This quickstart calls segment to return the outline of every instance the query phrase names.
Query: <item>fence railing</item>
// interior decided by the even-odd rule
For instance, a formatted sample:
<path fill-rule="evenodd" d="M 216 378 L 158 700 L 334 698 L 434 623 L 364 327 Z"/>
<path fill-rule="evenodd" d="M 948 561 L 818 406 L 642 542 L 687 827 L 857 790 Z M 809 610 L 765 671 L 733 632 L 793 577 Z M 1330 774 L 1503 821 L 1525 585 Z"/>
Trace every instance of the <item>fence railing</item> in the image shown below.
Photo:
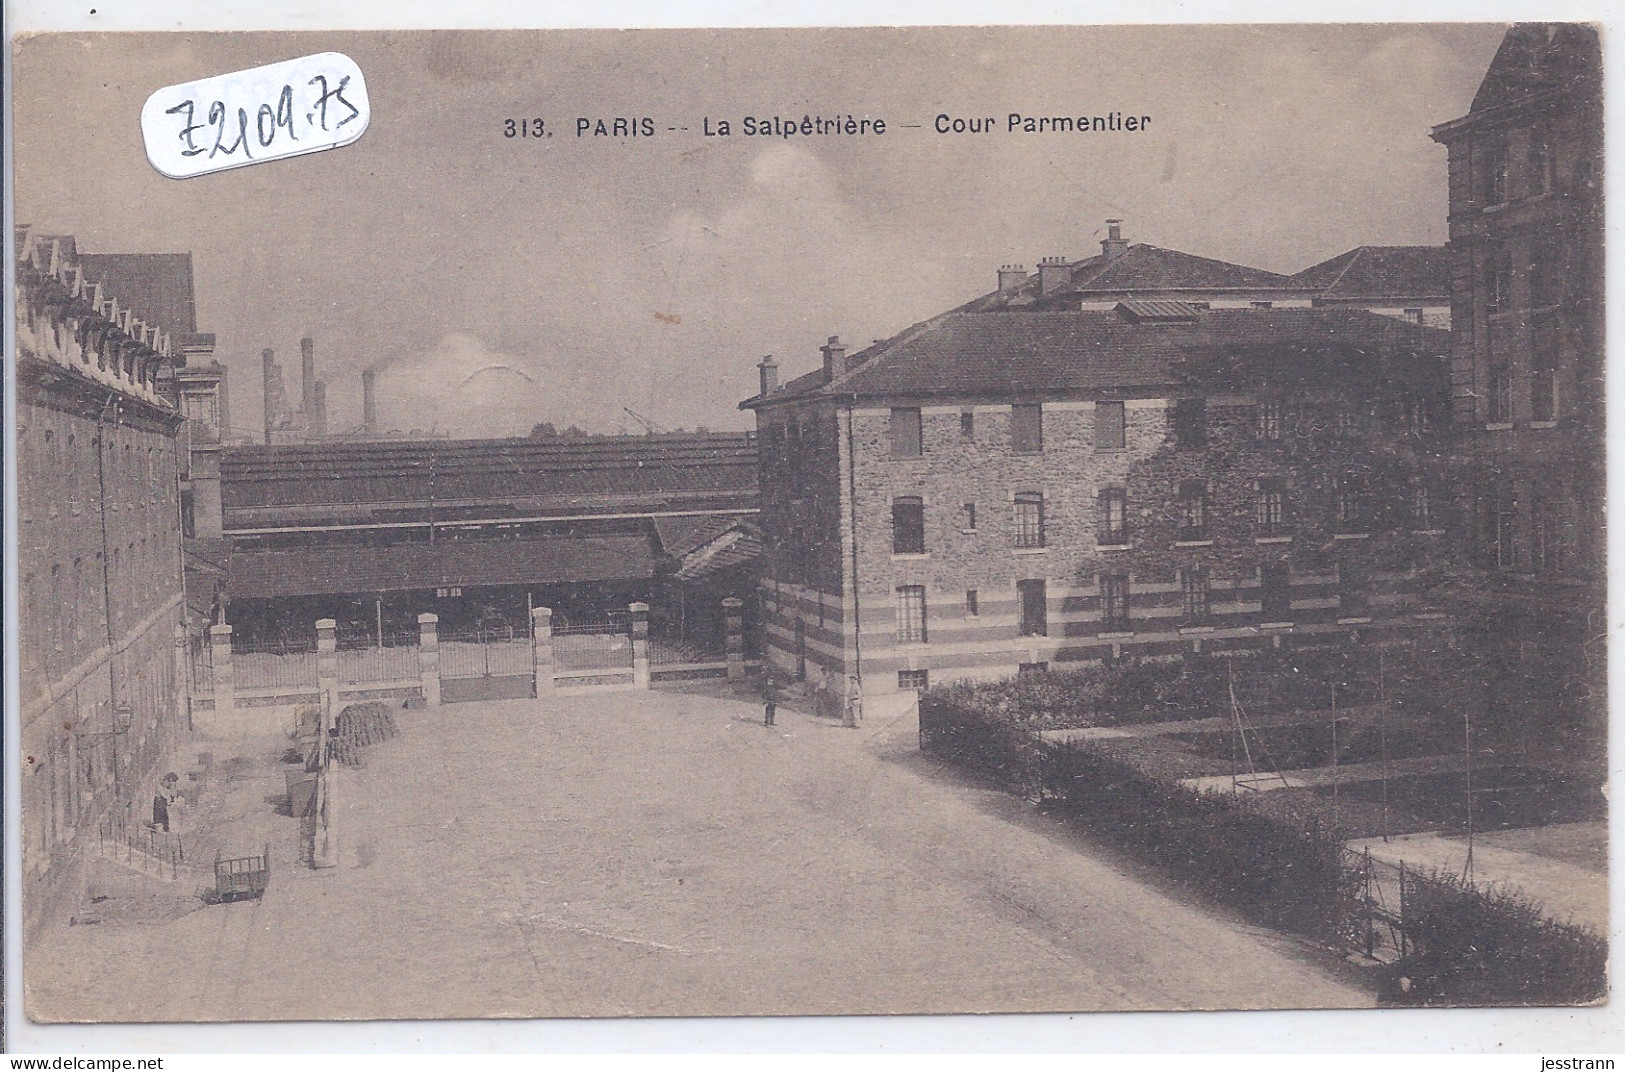
<path fill-rule="evenodd" d="M 157 874 L 161 877 L 177 878 L 186 861 L 185 847 L 180 834 L 161 830 L 133 821 L 121 813 L 104 818 L 98 825 L 98 850 L 100 854 L 123 860 L 127 865 Z"/>
<path fill-rule="evenodd" d="M 418 680 L 420 673 L 419 667 L 420 655 L 415 639 L 411 645 L 357 648 L 350 650 L 340 650 L 336 653 L 340 682 L 347 685 L 356 685 Z"/>
<path fill-rule="evenodd" d="M 314 689 L 318 683 L 318 656 L 314 650 L 261 650 L 233 652 L 232 661 L 234 682 L 236 689 L 295 688 L 307 687 Z"/>

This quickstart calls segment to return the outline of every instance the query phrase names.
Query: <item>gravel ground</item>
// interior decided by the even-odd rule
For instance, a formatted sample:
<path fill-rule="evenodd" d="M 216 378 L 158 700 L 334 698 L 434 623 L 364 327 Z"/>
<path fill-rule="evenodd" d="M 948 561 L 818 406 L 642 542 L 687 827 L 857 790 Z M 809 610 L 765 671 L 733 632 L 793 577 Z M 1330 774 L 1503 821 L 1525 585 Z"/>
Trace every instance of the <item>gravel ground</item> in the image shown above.
<path fill-rule="evenodd" d="M 1176 898 L 1011 797 L 972 782 L 920 755 L 911 713 L 851 731 L 781 706 L 777 727 L 762 727 L 758 703 L 700 689 L 471 703 L 397 713 L 403 736 L 368 750 L 366 767 L 344 772 L 335 789 L 344 866 L 321 873 L 290 866 L 297 825 L 263 801 L 282 787 L 272 758 L 260 778 L 226 783 L 240 804 L 260 799 L 280 866 L 263 901 L 209 907 L 168 922 L 51 929 L 27 950 L 28 1013 L 37 1020 L 203 1020 L 416 1017 L 790 1014 L 1333 1007 L 1371 1006 L 1367 990 L 1296 941 Z"/>

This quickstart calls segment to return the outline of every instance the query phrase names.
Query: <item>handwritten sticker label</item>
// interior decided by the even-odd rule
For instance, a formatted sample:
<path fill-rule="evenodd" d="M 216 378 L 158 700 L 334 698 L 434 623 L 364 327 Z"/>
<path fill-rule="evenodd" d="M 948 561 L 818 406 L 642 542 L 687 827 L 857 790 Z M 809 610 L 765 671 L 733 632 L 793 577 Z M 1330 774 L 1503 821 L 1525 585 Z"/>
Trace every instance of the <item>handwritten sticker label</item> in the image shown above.
<path fill-rule="evenodd" d="M 169 87 L 151 94 L 143 108 L 141 120 L 147 155 L 154 167 L 168 177 L 185 178 L 340 147 L 356 141 L 368 127 L 370 107 L 362 71 L 348 56 L 327 52 Z"/>

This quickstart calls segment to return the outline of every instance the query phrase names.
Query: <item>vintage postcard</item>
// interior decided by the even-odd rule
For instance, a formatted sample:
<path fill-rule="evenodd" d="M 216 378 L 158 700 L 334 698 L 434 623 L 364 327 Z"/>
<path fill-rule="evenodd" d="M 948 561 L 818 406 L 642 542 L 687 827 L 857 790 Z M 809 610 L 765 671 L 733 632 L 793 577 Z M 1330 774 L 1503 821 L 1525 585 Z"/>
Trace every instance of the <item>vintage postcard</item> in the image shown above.
<path fill-rule="evenodd" d="M 36 34 L 13 41 L 15 426 L 18 742 L 25 1013 L 35 1023 L 704 1016 L 1595 1005 L 1608 996 L 1601 40 L 1592 24 L 1345 25 Z"/>

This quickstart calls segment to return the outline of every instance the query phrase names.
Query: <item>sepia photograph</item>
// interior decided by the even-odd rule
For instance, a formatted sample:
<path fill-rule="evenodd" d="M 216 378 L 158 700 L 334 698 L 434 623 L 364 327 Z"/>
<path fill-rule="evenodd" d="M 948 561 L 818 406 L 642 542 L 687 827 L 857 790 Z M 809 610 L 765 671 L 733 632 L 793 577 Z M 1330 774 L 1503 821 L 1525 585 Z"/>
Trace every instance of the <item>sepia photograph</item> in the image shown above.
<path fill-rule="evenodd" d="M 9 612 L 22 910 L 4 925 L 22 953 L 22 1015 L 35 1024 L 1596 1007 L 1609 999 L 1602 34 L 1588 22 L 1372 24 L 35 33 L 11 41 L 13 580 Z"/>

